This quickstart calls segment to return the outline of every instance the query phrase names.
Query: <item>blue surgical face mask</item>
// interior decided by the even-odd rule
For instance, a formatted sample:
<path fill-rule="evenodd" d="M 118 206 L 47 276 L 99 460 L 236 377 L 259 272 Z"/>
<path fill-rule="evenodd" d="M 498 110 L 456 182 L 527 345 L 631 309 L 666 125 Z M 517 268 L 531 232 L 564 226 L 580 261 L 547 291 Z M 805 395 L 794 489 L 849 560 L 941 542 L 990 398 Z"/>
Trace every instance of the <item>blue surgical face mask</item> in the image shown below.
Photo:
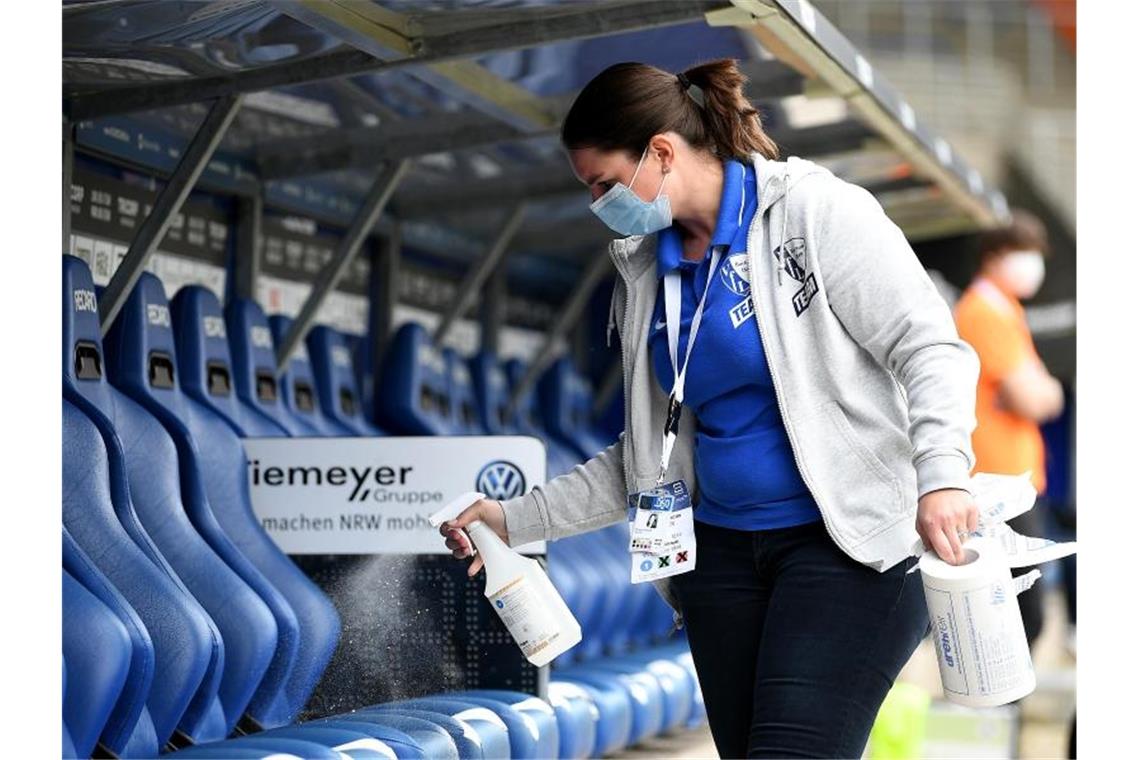
<path fill-rule="evenodd" d="M 652 202 L 645 201 L 632 191 L 630 187 L 618 182 L 603 195 L 589 205 L 590 210 L 615 232 L 624 235 L 647 235 L 669 227 L 673 223 L 669 198 L 661 193 L 667 174 L 662 177 L 656 196 Z M 629 185 L 634 183 L 649 149 L 647 145 Z"/>

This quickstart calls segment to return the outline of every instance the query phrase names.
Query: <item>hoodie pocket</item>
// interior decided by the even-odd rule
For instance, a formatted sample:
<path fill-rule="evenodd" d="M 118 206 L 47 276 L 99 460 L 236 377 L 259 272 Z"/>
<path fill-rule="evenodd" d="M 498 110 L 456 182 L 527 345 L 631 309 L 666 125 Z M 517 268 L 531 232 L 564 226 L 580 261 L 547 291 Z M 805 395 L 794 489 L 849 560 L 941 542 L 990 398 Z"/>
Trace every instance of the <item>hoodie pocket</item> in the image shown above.
<path fill-rule="evenodd" d="M 836 458 L 831 464 L 831 489 L 838 510 L 839 530 L 853 541 L 865 540 L 891 524 L 903 508 L 902 487 L 901 481 L 861 439 L 853 427 L 841 405 L 834 400 L 824 404 L 824 413 L 835 436 L 830 455 Z"/>

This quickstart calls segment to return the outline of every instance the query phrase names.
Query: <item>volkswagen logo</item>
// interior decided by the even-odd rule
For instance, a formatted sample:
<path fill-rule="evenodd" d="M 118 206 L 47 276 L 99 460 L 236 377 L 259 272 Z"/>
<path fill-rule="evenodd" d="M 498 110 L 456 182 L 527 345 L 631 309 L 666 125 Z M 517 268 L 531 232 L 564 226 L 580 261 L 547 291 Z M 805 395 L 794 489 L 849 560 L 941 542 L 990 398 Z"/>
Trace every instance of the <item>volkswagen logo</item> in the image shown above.
<path fill-rule="evenodd" d="M 515 464 L 502 460 L 496 460 L 485 465 L 479 472 L 476 479 L 475 488 L 490 498 L 498 500 L 505 500 L 524 495 L 526 488 L 526 481 L 522 472 Z"/>

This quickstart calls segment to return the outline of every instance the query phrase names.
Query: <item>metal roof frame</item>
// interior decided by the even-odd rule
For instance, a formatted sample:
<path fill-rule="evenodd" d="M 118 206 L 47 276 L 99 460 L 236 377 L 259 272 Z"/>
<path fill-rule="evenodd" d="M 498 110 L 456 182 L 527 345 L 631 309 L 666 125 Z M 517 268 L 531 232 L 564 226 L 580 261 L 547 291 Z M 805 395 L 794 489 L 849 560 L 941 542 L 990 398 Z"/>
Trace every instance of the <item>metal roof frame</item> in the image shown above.
<path fill-rule="evenodd" d="M 306 19 L 316 18 L 319 12 L 328 12 L 359 32 L 369 32 L 385 42 L 399 57 L 384 60 L 357 49 L 342 50 L 302 60 L 268 65 L 232 74 L 132 85 L 72 93 L 66 100 L 65 111 L 75 121 L 134 111 L 155 109 L 285 86 L 326 80 L 535 46 L 543 44 L 668 25 L 700 18 L 705 11 L 726 5 L 728 0 L 620 0 L 568 6 L 541 6 L 504 10 L 476 9 L 468 11 L 403 15 L 360 0 L 273 0 L 282 12 Z"/>
<path fill-rule="evenodd" d="M 255 144 L 256 183 L 365 167 L 381 172 L 351 223 L 347 237 L 311 294 L 279 360 L 283 361 L 369 231 L 403 229 L 403 240 L 411 240 L 430 217 L 452 220 L 497 206 L 509 211 L 505 226 L 463 249 L 470 260 L 465 282 L 484 282 L 511 251 L 544 252 L 561 259 L 605 241 L 608 231 L 554 214 L 551 229 L 566 230 L 553 241 L 521 225 L 524 205 L 556 202 L 582 191 L 565 166 L 553 172 L 550 142 L 571 97 L 542 97 L 470 60 L 474 56 L 702 20 L 711 27 L 737 27 L 763 54 L 740 63 L 749 78 L 748 96 L 765 110 L 783 109 L 775 98 L 788 95 L 839 97 L 857 117 L 797 129 L 776 119 L 768 131 L 784 152 L 826 158 L 883 146 L 885 166 L 859 167 L 860 182 L 874 191 L 886 210 L 913 237 L 955 234 L 994 224 L 1008 215 L 1005 199 L 945 141 L 919 120 L 912 107 L 808 0 L 628 0 L 399 13 L 370 0 L 266 0 L 278 11 L 347 46 L 327 53 L 222 75 L 194 75 L 112 86 L 72 88 L 65 92 L 65 110 L 72 121 L 224 98 L 236 110 L 241 94 L 289 86 L 327 82 L 377 118 L 350 120 L 348 126 L 310 137 Z M 481 152 L 515 161 L 526 168 L 456 186 L 409 173 L 404 191 L 394 192 L 411 160 L 439 153 L 471 157 Z M 554 321 L 533 368 L 511 396 L 514 403 L 526 392 L 589 296 L 579 288 L 595 285 L 608 269 L 594 260 L 583 260 L 583 276 Z M 422 118 L 404 119 L 354 76 L 399 70 L 397 89 L 412 92 L 417 79 L 445 101 L 440 108 L 416 93 L 428 115 Z M 131 246 L 154 247 L 141 236 Z M 114 49 L 104 56 L 128 55 L 129 50 Z M 256 261 L 242 277 L 256 276 Z M 256 210 L 261 198 L 246 204 Z"/>
<path fill-rule="evenodd" d="M 991 226 L 1008 215 L 1005 199 L 996 189 L 986 187 L 979 173 L 965 162 L 944 139 L 936 137 L 920 122 L 912 107 L 884 77 L 877 75 L 873 66 L 808 0 L 731 0 L 734 8 L 708 14 L 709 24 L 745 27 L 771 52 L 790 66 L 817 79 L 843 98 L 872 125 L 890 144 L 936 184 L 980 226 Z"/>

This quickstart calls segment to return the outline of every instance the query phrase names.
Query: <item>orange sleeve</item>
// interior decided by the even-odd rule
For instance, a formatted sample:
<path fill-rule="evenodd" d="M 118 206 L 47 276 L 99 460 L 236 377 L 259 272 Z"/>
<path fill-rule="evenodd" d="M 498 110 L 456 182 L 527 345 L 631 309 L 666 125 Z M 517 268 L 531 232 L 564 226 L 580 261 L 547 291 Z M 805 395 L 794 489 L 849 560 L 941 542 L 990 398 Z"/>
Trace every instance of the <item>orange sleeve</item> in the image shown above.
<path fill-rule="evenodd" d="M 1027 341 L 1025 331 L 1018 326 L 1012 316 L 1000 313 L 980 299 L 971 299 L 971 303 L 963 303 L 955 315 L 959 335 L 974 348 L 980 360 L 982 377 L 999 383 L 1026 361 L 1032 359 L 1035 354 L 1032 344 Z"/>

